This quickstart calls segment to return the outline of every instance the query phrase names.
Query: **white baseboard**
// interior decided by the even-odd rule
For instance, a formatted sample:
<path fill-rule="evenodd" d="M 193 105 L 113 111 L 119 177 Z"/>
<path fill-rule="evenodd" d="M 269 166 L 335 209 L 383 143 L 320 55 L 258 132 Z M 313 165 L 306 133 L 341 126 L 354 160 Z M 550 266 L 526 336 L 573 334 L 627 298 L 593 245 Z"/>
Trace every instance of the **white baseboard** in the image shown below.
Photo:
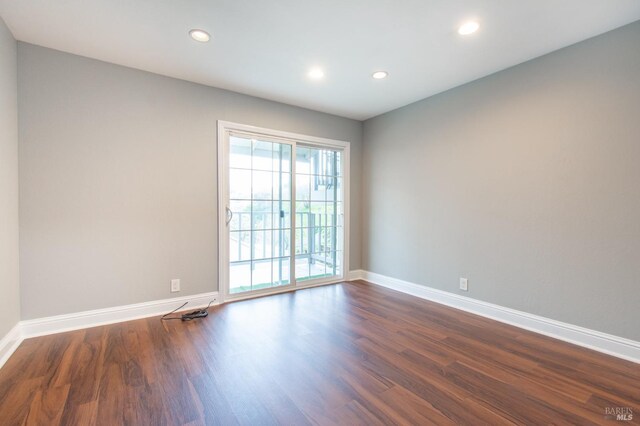
<path fill-rule="evenodd" d="M 114 307 L 68 314 L 22 321 L 20 323 L 20 330 L 23 338 L 27 338 L 63 332 L 121 322 L 159 315 L 169 312 L 186 302 L 189 304 L 184 309 L 205 307 L 213 300 L 212 306 L 219 303 L 218 291 L 187 296 Z"/>
<path fill-rule="evenodd" d="M 363 279 L 363 278 L 365 271 L 363 270 L 353 270 L 348 272 L 347 279 L 348 281 L 352 281 L 356 280 Z"/>
<path fill-rule="evenodd" d="M 640 363 L 640 342 L 635 341 L 539 316 L 439 290 L 364 270 L 350 271 L 350 280 L 361 279 L 371 283 L 465 311 L 515 326 L 584 347 L 637 363 Z"/>
<path fill-rule="evenodd" d="M 141 303 L 67 314 L 21 321 L 6 335 L 0 339 L 0 369 L 25 338 L 29 338 L 121 322 L 164 314 L 178 307 L 185 302 L 189 302 L 185 309 L 205 307 L 213 300 L 213 305 L 220 304 L 220 298 L 218 292 L 211 292 L 194 295 Z M 349 271 L 348 280 L 361 279 L 363 271 Z"/>
<path fill-rule="evenodd" d="M 1 368 L 21 343 L 23 339 L 22 337 L 20 323 L 17 323 L 5 336 L 0 339 L 0 368 Z"/>
<path fill-rule="evenodd" d="M 604 353 L 634 362 L 640 363 L 640 342 L 615 336 L 512 309 L 439 290 L 363 270 L 349 271 L 348 281 L 361 280 L 482 316 Z M 172 310 L 186 302 L 190 302 L 185 309 L 203 307 L 213 300 L 213 305 L 219 304 L 218 291 L 194 295 L 82 312 L 22 321 L 0 340 L 0 368 L 25 338 L 33 337 L 121 322 L 163 314 Z"/>

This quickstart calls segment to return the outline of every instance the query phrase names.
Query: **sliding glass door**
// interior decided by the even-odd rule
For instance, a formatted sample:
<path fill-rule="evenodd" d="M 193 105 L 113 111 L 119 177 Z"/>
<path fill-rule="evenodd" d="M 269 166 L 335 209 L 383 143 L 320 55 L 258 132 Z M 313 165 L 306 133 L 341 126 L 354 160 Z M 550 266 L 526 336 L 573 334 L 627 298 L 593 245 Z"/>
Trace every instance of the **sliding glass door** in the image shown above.
<path fill-rule="evenodd" d="M 223 298 L 230 299 L 286 290 L 292 288 L 338 281 L 344 279 L 345 265 L 345 148 L 349 145 L 342 142 L 321 140 L 293 135 L 229 123 L 219 123 L 219 143 L 220 267 L 220 288 Z"/>
<path fill-rule="evenodd" d="M 341 272 L 343 233 L 343 207 L 342 194 L 341 151 L 298 145 L 296 152 L 296 190 L 295 263 L 295 275 L 298 282 L 318 278 L 340 276 Z"/>
<path fill-rule="evenodd" d="M 291 217 L 292 145 L 268 141 L 232 134 L 229 138 L 229 200 L 227 213 L 229 234 L 229 293 L 233 294 L 287 285 L 291 283 L 291 237 L 292 221 Z"/>

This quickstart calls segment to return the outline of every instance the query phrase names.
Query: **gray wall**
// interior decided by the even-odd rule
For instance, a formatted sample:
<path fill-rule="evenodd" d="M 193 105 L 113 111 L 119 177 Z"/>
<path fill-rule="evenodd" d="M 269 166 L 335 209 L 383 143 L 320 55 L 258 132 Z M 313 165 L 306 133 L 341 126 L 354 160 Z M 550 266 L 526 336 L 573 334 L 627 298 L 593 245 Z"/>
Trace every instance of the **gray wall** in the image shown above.
<path fill-rule="evenodd" d="M 640 341 L 640 26 L 639 22 L 364 122 L 363 269 Z M 469 293 L 458 291 L 459 277 L 469 278 Z"/>
<path fill-rule="evenodd" d="M 19 237 L 18 214 L 18 141 L 17 69 L 16 42 L 0 17 L 0 339 L 20 321 L 20 303 L 19 288 L 18 247 Z"/>
<path fill-rule="evenodd" d="M 20 154 L 20 240 L 23 319 L 28 319 L 217 290 L 217 195 L 216 120 L 225 120 L 312 135 L 350 141 L 352 149 L 351 267 L 360 268 L 361 122 L 346 119 L 131 69 L 27 44 L 18 43 Z M 182 278 L 182 290 L 178 295 L 169 293 L 170 278 Z"/>
<path fill-rule="evenodd" d="M 23 319 L 171 297 L 169 278 L 182 278 L 182 295 L 217 290 L 216 175 L 216 119 L 352 141 L 351 267 L 364 269 L 640 341 L 640 176 L 640 22 L 623 28 L 573 46 L 365 122 L 363 138 L 362 123 L 24 44 L 18 43 L 20 138 L 20 260 Z M 15 41 L 2 29 L 1 109 L 2 169 L 0 214 L 3 235 L 0 259 L 16 260 L 15 151 L 15 67 L 3 59 L 15 54 Z M 17 273 L 3 265 L 2 301 L 18 298 Z M 0 310 L 0 335 L 18 320 L 15 302 Z M 461 275 L 470 279 L 468 294 L 457 289 Z"/>

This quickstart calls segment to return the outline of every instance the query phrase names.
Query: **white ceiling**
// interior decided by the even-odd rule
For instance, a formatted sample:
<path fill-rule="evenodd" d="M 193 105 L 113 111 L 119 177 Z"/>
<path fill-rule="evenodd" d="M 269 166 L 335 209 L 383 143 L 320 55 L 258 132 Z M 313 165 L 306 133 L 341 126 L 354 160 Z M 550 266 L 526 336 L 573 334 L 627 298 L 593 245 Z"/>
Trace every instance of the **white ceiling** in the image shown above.
<path fill-rule="evenodd" d="M 144 70 L 356 119 L 366 119 L 640 19 L 640 0 L 303 0 L 0 0 L 0 14 L 18 40 Z M 461 37 L 455 31 L 460 24 L 471 17 L 481 23 L 481 29 L 473 36 Z M 208 44 L 195 43 L 187 34 L 192 27 L 210 31 L 213 37 Z M 323 81 L 310 81 L 305 74 L 313 66 L 323 67 L 326 75 Z M 372 80 L 371 72 L 384 69 L 391 74 L 386 80 Z"/>

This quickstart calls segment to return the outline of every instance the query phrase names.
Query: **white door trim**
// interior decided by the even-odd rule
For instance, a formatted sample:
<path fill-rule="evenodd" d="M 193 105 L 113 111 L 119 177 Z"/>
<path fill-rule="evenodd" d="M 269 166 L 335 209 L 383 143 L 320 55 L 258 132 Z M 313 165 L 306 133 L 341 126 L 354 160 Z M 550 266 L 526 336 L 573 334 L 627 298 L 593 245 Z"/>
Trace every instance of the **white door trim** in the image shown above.
<path fill-rule="evenodd" d="M 218 164 L 218 261 L 219 295 L 221 302 L 251 297 L 251 295 L 232 295 L 228 294 L 229 276 L 229 238 L 227 237 L 226 212 L 229 182 L 228 152 L 227 134 L 231 132 L 263 137 L 268 140 L 280 141 L 292 144 L 292 181 L 291 185 L 292 195 L 292 251 L 291 255 L 292 265 L 290 273 L 291 284 L 287 286 L 282 286 L 251 294 L 258 296 L 303 288 L 311 286 L 333 283 L 348 280 L 349 263 L 350 229 L 350 142 L 288 132 L 226 121 L 218 120 L 217 124 Z M 341 276 L 330 277 L 324 282 L 319 282 L 315 280 L 298 285 L 295 280 L 295 270 L 293 249 L 295 241 L 295 148 L 297 144 L 320 147 L 331 148 L 342 151 L 343 155 L 343 160 L 342 164 L 344 217 L 343 260 Z"/>

